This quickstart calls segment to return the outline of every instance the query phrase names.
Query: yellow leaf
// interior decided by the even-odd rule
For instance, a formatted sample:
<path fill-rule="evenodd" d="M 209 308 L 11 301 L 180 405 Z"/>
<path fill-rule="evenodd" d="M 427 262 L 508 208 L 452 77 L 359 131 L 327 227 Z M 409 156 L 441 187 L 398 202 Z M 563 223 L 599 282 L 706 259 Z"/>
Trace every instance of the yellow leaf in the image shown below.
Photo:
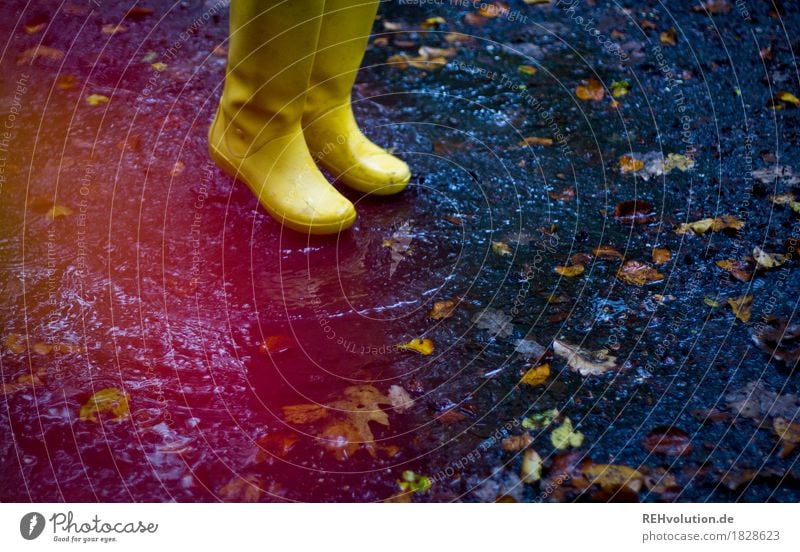
<path fill-rule="evenodd" d="M 629 284 L 642 286 L 649 283 L 657 282 L 663 280 L 664 276 L 655 269 L 644 263 L 634 260 L 630 260 L 623 263 L 622 267 L 616 273 L 617 278 Z"/>
<path fill-rule="evenodd" d="M 159 72 L 163 71 L 167 69 L 168 65 L 162 62 L 155 62 L 150 65 L 152 69 Z"/>
<path fill-rule="evenodd" d="M 623 155 L 618 159 L 620 170 L 623 172 L 635 172 L 641 170 L 644 166 L 644 160 L 634 157 L 630 155 Z"/>
<path fill-rule="evenodd" d="M 744 227 L 744 222 L 731 215 L 724 215 L 720 217 L 702 219 L 694 222 L 681 224 L 675 231 L 678 234 L 696 233 L 694 234 L 704 233 L 708 231 L 717 232 L 726 229 L 740 229 Z"/>
<path fill-rule="evenodd" d="M 375 457 L 377 447 L 369 423 L 374 422 L 387 427 L 389 423 L 388 415 L 381 409 L 381 405 L 391 405 L 391 400 L 371 385 L 350 386 L 344 390 L 344 398 L 326 405 L 331 409 L 338 412 L 344 419 L 337 420 L 326 427 L 320 436 L 325 441 L 325 447 L 332 451 L 339 460 L 347 459 L 362 446 L 368 451 L 371 456 Z"/>
<path fill-rule="evenodd" d="M 492 241 L 492 251 L 501 256 L 512 255 L 512 252 L 508 244 L 504 242 Z"/>
<path fill-rule="evenodd" d="M 583 265 L 573 265 L 571 266 L 556 266 L 554 269 L 555 272 L 563 276 L 568 277 L 574 277 L 579 275 L 583 273 L 585 269 Z"/>
<path fill-rule="evenodd" d="M 452 316 L 454 311 L 458 304 L 457 299 L 452 299 L 448 300 L 440 301 L 434 303 L 433 307 L 429 314 L 429 317 L 436 320 L 446 319 Z"/>
<path fill-rule="evenodd" d="M 107 96 L 99 94 L 92 94 L 86 98 L 86 104 L 93 106 L 97 106 L 102 104 L 106 104 L 109 102 L 109 98 Z"/>
<path fill-rule="evenodd" d="M 592 463 L 587 467 L 582 469 L 582 472 L 592 484 L 596 484 L 606 491 L 612 493 L 621 489 L 627 489 L 637 495 L 641 489 L 643 484 L 643 474 L 635 469 L 623 465 L 605 464 L 596 464 Z"/>
<path fill-rule="evenodd" d="M 676 29 L 673 27 L 666 31 L 660 33 L 660 42 L 666 45 L 675 46 L 677 42 L 677 36 Z"/>
<path fill-rule="evenodd" d="M 654 248 L 652 252 L 653 262 L 656 264 L 664 264 L 669 262 L 671 258 L 671 253 L 669 249 L 663 248 Z"/>
<path fill-rule="evenodd" d="M 531 368 L 524 374 L 520 381 L 521 384 L 533 386 L 538 386 L 544 384 L 549 377 L 551 372 L 550 365 L 548 364 L 542 364 L 542 365 Z"/>
<path fill-rule="evenodd" d="M 753 258 L 759 265 L 765 268 L 772 268 L 780 266 L 786 262 L 787 256 L 782 254 L 772 253 L 768 253 L 757 246 L 755 246 L 753 252 Z"/>
<path fill-rule="evenodd" d="M 742 296 L 728 299 L 727 302 L 738 319 L 745 323 L 749 321 L 751 315 L 753 299 L 752 295 L 748 294 Z"/>
<path fill-rule="evenodd" d="M 119 421 L 125 418 L 129 415 L 129 402 L 128 395 L 116 388 L 106 388 L 94 394 L 85 405 L 81 407 L 79 416 L 81 421 L 90 421 L 99 423 L 99 416 L 105 413 L 109 413 L 114 415 L 113 421 Z"/>
<path fill-rule="evenodd" d="M 55 205 L 47 211 L 47 216 L 52 220 L 62 217 L 68 216 L 72 214 L 73 210 L 69 207 L 62 205 Z"/>
<path fill-rule="evenodd" d="M 563 450 L 571 447 L 576 448 L 581 446 L 584 440 L 584 435 L 580 432 L 574 431 L 572 423 L 569 418 L 565 418 L 563 424 L 551 432 L 551 442 L 554 447 L 559 450 Z"/>
<path fill-rule="evenodd" d="M 579 85 L 576 89 L 575 93 L 578 98 L 585 101 L 599 101 L 603 99 L 605 92 L 601 82 L 595 79 L 589 79 L 586 85 Z"/>
<path fill-rule="evenodd" d="M 434 350 L 434 344 L 432 340 L 425 338 L 424 339 L 416 338 L 404 344 L 398 345 L 398 349 L 414 351 L 426 356 L 432 354 Z"/>
<path fill-rule="evenodd" d="M 11 333 L 6 336 L 4 340 L 5 346 L 11 353 L 16 354 L 20 354 L 26 350 L 25 338 L 21 334 Z"/>
<path fill-rule="evenodd" d="M 531 484 L 540 480 L 542 472 L 542 460 L 539 454 L 534 449 L 528 449 L 523 454 L 522 462 L 520 472 L 520 479 L 525 483 Z"/>
<path fill-rule="evenodd" d="M 438 26 L 438 25 L 442 25 L 446 24 L 446 20 L 440 16 L 437 16 L 428 18 L 422 22 L 421 27 L 425 29 Z"/>
<path fill-rule="evenodd" d="M 800 107 L 800 98 L 791 93 L 787 91 L 781 91 L 776 96 L 778 100 L 794 105 L 796 107 Z"/>
<path fill-rule="evenodd" d="M 283 406 L 282 410 L 286 421 L 295 424 L 303 424 L 312 423 L 325 417 L 328 412 L 325 406 L 316 404 L 299 404 L 297 405 Z"/>
<path fill-rule="evenodd" d="M 127 27 L 121 24 L 106 24 L 101 27 L 102 33 L 112 35 L 128 31 L 127 30 Z"/>
<path fill-rule="evenodd" d="M 523 74 L 528 75 L 533 75 L 537 73 L 538 71 L 536 68 L 530 65 L 521 65 L 518 67 L 518 71 Z"/>

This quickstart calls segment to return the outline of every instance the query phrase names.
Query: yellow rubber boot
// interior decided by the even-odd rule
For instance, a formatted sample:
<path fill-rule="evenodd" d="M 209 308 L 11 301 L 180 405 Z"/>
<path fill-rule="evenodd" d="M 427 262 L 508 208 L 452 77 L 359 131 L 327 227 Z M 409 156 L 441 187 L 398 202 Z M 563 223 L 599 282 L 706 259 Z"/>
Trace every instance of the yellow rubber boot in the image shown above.
<path fill-rule="evenodd" d="M 209 131 L 209 151 L 216 163 L 233 177 L 241 179 L 250 187 L 268 213 L 288 227 L 306 233 L 321 234 L 336 233 L 350 226 L 356 218 L 354 206 L 331 185 L 317 167 L 309 151 L 302 132 L 302 116 L 313 63 L 324 4 L 324 0 L 233 0 L 231 4 L 229 48 L 224 90 L 215 118 Z"/>
<path fill-rule="evenodd" d="M 411 176 L 408 165 L 367 139 L 358 128 L 351 107 L 351 92 L 368 40 L 378 7 L 379 2 L 371 0 L 326 0 L 309 90 L 307 94 L 303 121 L 305 137 L 314 158 L 339 181 L 361 192 L 382 195 L 398 193 L 407 186 Z"/>

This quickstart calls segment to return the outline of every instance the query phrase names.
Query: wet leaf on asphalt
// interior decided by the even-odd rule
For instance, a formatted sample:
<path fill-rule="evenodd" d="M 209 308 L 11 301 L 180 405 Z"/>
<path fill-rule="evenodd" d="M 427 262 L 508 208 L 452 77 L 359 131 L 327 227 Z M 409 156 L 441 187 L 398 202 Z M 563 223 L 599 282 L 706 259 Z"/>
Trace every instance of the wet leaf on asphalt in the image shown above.
<path fill-rule="evenodd" d="M 237 475 L 229 482 L 220 488 L 218 492 L 218 497 L 226 502 L 249 503 L 255 503 L 259 502 L 263 491 L 261 487 L 262 483 L 259 477 L 254 475 L 243 477 Z"/>
<path fill-rule="evenodd" d="M 549 377 L 551 372 L 549 364 L 544 364 L 530 368 L 523 376 L 520 381 L 520 384 L 531 386 L 539 386 L 544 384 Z"/>
<path fill-rule="evenodd" d="M 715 264 L 719 267 L 729 272 L 736 280 L 745 282 L 750 281 L 756 269 L 756 265 L 752 257 L 746 257 L 741 260 L 728 259 L 716 261 Z"/>
<path fill-rule="evenodd" d="M 369 426 L 373 422 L 388 427 L 389 423 L 388 415 L 380 406 L 391 405 L 391 400 L 372 385 L 359 385 L 346 388 L 342 399 L 327 404 L 337 419 L 325 427 L 319 436 L 323 441 L 323 446 L 332 452 L 339 461 L 352 457 L 361 446 L 374 458 L 378 447 L 374 441 L 374 436 Z"/>
<path fill-rule="evenodd" d="M 672 27 L 666 31 L 660 32 L 660 42 L 665 45 L 674 46 L 677 44 L 677 33 L 675 28 Z"/>
<path fill-rule="evenodd" d="M 678 234 L 685 234 L 689 233 L 696 234 L 701 234 L 709 231 L 716 232 L 727 229 L 740 229 L 744 227 L 745 222 L 731 215 L 724 215 L 720 217 L 707 218 L 689 223 L 683 223 L 674 231 Z"/>
<path fill-rule="evenodd" d="M 659 426 L 650 431 L 643 441 L 643 447 L 649 452 L 663 454 L 667 456 L 678 457 L 690 454 L 693 448 L 690 436 L 684 431 L 673 426 Z"/>
<path fill-rule="evenodd" d="M 47 212 L 47 217 L 52 220 L 56 220 L 56 219 L 69 216 L 73 214 L 73 210 L 69 207 L 64 205 L 58 205 L 58 204 L 51 207 Z"/>
<path fill-rule="evenodd" d="M 752 335 L 753 342 L 762 350 L 768 353 L 771 357 L 787 366 L 792 367 L 800 360 L 800 324 L 793 324 L 786 320 L 771 318 L 766 320 L 755 328 Z"/>
<path fill-rule="evenodd" d="M 523 453 L 522 462 L 520 470 L 520 480 L 525 483 L 530 484 L 535 483 L 541 479 L 542 471 L 542 460 L 539 454 L 534 449 L 528 449 Z"/>
<path fill-rule="evenodd" d="M 107 388 L 95 393 L 81 408 L 79 414 L 80 420 L 99 423 L 101 417 L 109 414 L 114 416 L 111 421 L 120 421 L 129 416 L 129 396 L 117 388 Z"/>
<path fill-rule="evenodd" d="M 741 320 L 742 322 L 747 323 L 751 317 L 753 297 L 750 293 L 742 296 L 729 298 L 727 299 L 727 303 L 731 308 L 737 319 Z"/>
<path fill-rule="evenodd" d="M 544 146 L 553 146 L 553 138 L 543 137 L 531 136 L 523 139 L 518 145 L 521 146 L 535 145 Z"/>
<path fill-rule="evenodd" d="M 499 241 L 492 241 L 491 245 L 493 252 L 501 256 L 506 256 L 514 254 L 511 249 L 507 243 Z"/>
<path fill-rule="evenodd" d="M 728 0 L 702 0 L 699 4 L 692 7 L 693 11 L 701 13 L 708 13 L 714 15 L 727 13 L 731 11 L 731 6 Z"/>
<path fill-rule="evenodd" d="M 585 269 L 584 265 L 578 264 L 579 265 L 563 266 L 555 266 L 554 271 L 560 275 L 566 277 L 575 277 L 583 273 Z"/>
<path fill-rule="evenodd" d="M 761 381 L 753 381 L 741 388 L 728 393 L 725 398 L 726 402 L 733 413 L 756 421 L 760 423 L 769 418 L 780 417 L 791 420 L 800 418 L 800 397 L 792 394 L 779 394 L 766 388 Z"/>
<path fill-rule="evenodd" d="M 278 432 L 271 432 L 264 435 L 256 441 L 258 448 L 256 452 L 256 462 L 261 462 L 269 460 L 273 455 L 282 458 L 286 457 L 292 450 L 299 440 L 298 436 L 295 432 L 282 431 Z"/>
<path fill-rule="evenodd" d="M 537 430 L 546 428 L 552 424 L 559 415 L 559 410 L 555 408 L 535 413 L 523 419 L 521 425 L 524 429 Z"/>
<path fill-rule="evenodd" d="M 559 450 L 563 450 L 569 448 L 577 448 L 581 446 L 584 440 L 584 435 L 580 432 L 574 430 L 571 420 L 567 417 L 560 426 L 554 429 L 551 433 L 551 442 L 554 447 Z"/>
<path fill-rule="evenodd" d="M 606 245 L 602 245 L 597 247 L 593 250 L 593 254 L 599 259 L 605 260 L 609 260 L 622 259 L 623 255 L 613 247 Z"/>
<path fill-rule="evenodd" d="M 664 264 L 668 263 L 671 259 L 671 251 L 667 248 L 654 248 L 652 252 L 652 257 L 653 263 L 657 265 Z"/>
<path fill-rule="evenodd" d="M 781 417 L 775 417 L 773 420 L 773 430 L 779 438 L 783 448 L 779 453 L 779 458 L 785 458 L 789 456 L 800 442 L 800 423 L 793 422 Z"/>
<path fill-rule="evenodd" d="M 448 300 L 438 301 L 434 303 L 433 307 L 429 313 L 429 317 L 435 320 L 440 320 L 449 318 L 453 316 L 454 311 L 457 306 L 459 301 L 456 299 L 450 299 Z"/>
<path fill-rule="evenodd" d="M 624 465 L 587 463 L 589 464 L 582 468 L 582 472 L 589 482 L 598 486 L 605 491 L 609 493 L 614 493 L 621 490 L 629 492 L 636 495 L 641 491 L 643 484 L 643 474 L 637 470 Z"/>
<path fill-rule="evenodd" d="M 656 216 L 655 210 L 653 204 L 645 200 L 637 199 L 635 200 L 628 200 L 618 203 L 615 207 L 613 214 L 614 218 L 619 222 L 625 224 L 644 224 L 649 223 L 655 220 Z"/>
<path fill-rule="evenodd" d="M 769 269 L 783 265 L 787 260 L 787 255 L 775 253 L 768 253 L 756 245 L 753 251 L 753 258 L 759 266 Z"/>
<path fill-rule="evenodd" d="M 629 260 L 624 262 L 616 273 L 617 278 L 624 282 L 629 284 L 641 286 L 652 283 L 659 282 L 664 279 L 664 275 L 660 273 L 654 268 L 645 263 L 634 260 Z"/>
<path fill-rule="evenodd" d="M 610 370 L 617 369 L 616 361 L 616 357 L 609 354 L 605 349 L 592 352 L 559 340 L 553 340 L 553 349 L 555 354 L 565 359 L 572 370 L 583 376 L 594 375 L 600 375 Z"/>
<path fill-rule="evenodd" d="M 653 177 L 656 177 L 668 174 L 676 169 L 685 172 L 693 168 L 695 163 L 693 159 L 683 154 L 669 153 L 665 156 L 660 151 L 654 151 L 643 154 L 639 153 L 633 153 L 624 155 L 619 158 L 619 165 L 622 173 L 633 173 L 640 177 L 646 181 Z"/>
<path fill-rule="evenodd" d="M 598 79 L 590 78 L 583 84 L 576 87 L 575 93 L 578 98 L 585 101 L 599 101 L 603 99 L 605 94 L 605 90 L 602 84 Z"/>
<path fill-rule="evenodd" d="M 23 390 L 28 389 L 35 385 L 41 385 L 42 381 L 37 374 L 24 374 L 17 377 L 15 381 L 8 383 L 4 383 L 0 384 L 0 396 L 7 395 Z"/>
<path fill-rule="evenodd" d="M 411 351 L 419 353 L 426 356 L 433 354 L 435 347 L 433 341 L 427 338 L 414 338 L 408 342 L 397 346 L 398 350 Z"/>
<path fill-rule="evenodd" d="M 501 441 L 501 448 L 507 452 L 518 452 L 526 448 L 532 444 L 534 440 L 532 436 L 527 432 L 517 435 L 513 435 L 506 438 Z"/>
<path fill-rule="evenodd" d="M 548 192 L 548 197 L 555 201 L 572 201 L 576 195 L 574 187 L 567 187 L 559 191 L 552 191 Z"/>
<path fill-rule="evenodd" d="M 496 309 L 487 308 L 477 313 L 472 317 L 472 321 L 478 329 L 482 329 L 487 331 L 491 334 L 501 338 L 509 337 L 513 332 L 514 326 L 511 322 L 512 317 Z"/>
<path fill-rule="evenodd" d="M 613 98 L 620 98 L 630 93 L 631 87 L 631 83 L 625 80 L 621 80 L 619 81 L 614 81 L 610 87 Z"/>
<path fill-rule="evenodd" d="M 260 353 L 266 355 L 284 352 L 293 348 L 296 346 L 294 339 L 286 335 L 272 335 L 264 338 L 264 339 L 259 345 L 258 349 Z"/>

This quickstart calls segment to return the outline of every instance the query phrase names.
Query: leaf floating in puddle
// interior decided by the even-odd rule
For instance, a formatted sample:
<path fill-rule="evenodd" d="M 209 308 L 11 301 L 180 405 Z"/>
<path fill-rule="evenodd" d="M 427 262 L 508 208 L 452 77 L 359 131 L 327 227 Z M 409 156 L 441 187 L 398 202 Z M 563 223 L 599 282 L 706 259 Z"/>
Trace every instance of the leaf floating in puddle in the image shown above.
<path fill-rule="evenodd" d="M 110 414 L 114 415 L 113 421 L 120 421 L 126 418 L 129 414 L 129 402 L 128 395 L 116 388 L 106 388 L 96 393 L 90 398 L 86 404 L 81 407 L 79 415 L 81 421 L 91 421 L 99 424 L 101 415 Z"/>
<path fill-rule="evenodd" d="M 749 294 L 729 299 L 726 301 L 731 308 L 736 317 L 743 322 L 746 323 L 750 320 L 752 310 L 753 296 Z"/>
<path fill-rule="evenodd" d="M 559 450 L 563 450 L 569 448 L 577 448 L 581 446 L 584 440 L 584 435 L 580 432 L 574 430 L 571 420 L 567 417 L 560 426 L 552 431 L 551 436 L 551 442 L 554 447 Z"/>
<path fill-rule="evenodd" d="M 4 383 L 0 384 L 0 396 L 10 394 L 27 389 L 35 385 L 41 385 L 42 383 L 37 374 L 32 375 L 30 374 L 24 374 L 17 377 L 16 381 L 9 383 Z"/>
<path fill-rule="evenodd" d="M 682 154 L 670 153 L 665 156 L 660 151 L 654 151 L 643 154 L 637 153 L 626 154 L 620 157 L 618 161 L 622 173 L 633 173 L 647 181 L 651 178 L 665 175 L 676 169 L 685 172 L 694 167 L 695 163 L 691 157 Z"/>
<path fill-rule="evenodd" d="M 65 55 L 63 51 L 55 48 L 40 45 L 28 49 L 21 53 L 17 58 L 17 64 L 20 65 L 31 62 L 39 58 L 50 59 L 48 60 L 59 61 L 63 59 Z"/>
<path fill-rule="evenodd" d="M 5 348 L 14 354 L 19 354 L 25 351 L 27 347 L 25 337 L 20 334 L 15 333 L 11 333 L 6 336 L 4 340 Z"/>
<path fill-rule="evenodd" d="M 300 405 L 283 406 L 282 410 L 285 420 L 290 423 L 297 424 L 305 424 L 312 423 L 321 419 L 327 415 L 328 411 L 325 406 L 316 404 L 298 404 Z"/>
<path fill-rule="evenodd" d="M 398 385 L 391 385 L 388 390 L 388 397 L 392 406 L 399 412 L 404 412 L 412 408 L 414 404 L 414 401 L 406 390 L 402 387 Z"/>
<path fill-rule="evenodd" d="M 532 386 L 539 386 L 544 384 L 549 377 L 551 372 L 549 364 L 542 364 L 542 365 L 531 368 L 524 374 L 520 381 L 521 384 Z"/>
<path fill-rule="evenodd" d="M 608 351 L 604 349 L 599 351 L 591 352 L 555 339 L 553 342 L 553 349 L 555 354 L 565 359 L 572 370 L 584 376 L 593 375 L 600 375 L 606 372 L 617 368 L 615 356 L 608 354 Z"/>
<path fill-rule="evenodd" d="M 401 350 L 414 351 L 426 356 L 432 354 L 434 351 L 434 345 L 433 341 L 427 338 L 415 338 L 408 342 L 397 346 Z"/>
<path fill-rule="evenodd" d="M 370 421 L 388 427 L 389 423 L 388 415 L 381 409 L 381 405 L 391 405 L 391 400 L 371 385 L 350 386 L 344 390 L 345 398 L 328 404 L 331 409 L 338 411 L 339 415 L 344 417 L 327 426 L 319 436 L 325 441 L 324 446 L 333 452 L 339 461 L 351 457 L 362 445 L 375 458 L 377 446 L 374 442 L 374 436 L 369 426 Z"/>
<path fill-rule="evenodd" d="M 625 262 L 616 274 L 617 278 L 628 284 L 643 286 L 643 285 L 656 282 L 663 280 L 664 276 L 655 269 L 645 263 L 633 260 L 630 260 Z"/>
<path fill-rule="evenodd" d="M 65 217 L 73 214 L 73 210 L 70 207 L 62 205 L 55 205 L 47 211 L 47 217 L 52 220 L 59 218 Z"/>
<path fill-rule="evenodd" d="M 284 352 L 294 347 L 296 342 L 291 337 L 284 335 L 275 335 L 273 336 L 267 336 L 259 345 L 259 352 L 263 354 L 274 354 Z"/>
<path fill-rule="evenodd" d="M 413 234 L 413 230 L 409 222 L 404 222 L 392 235 L 391 237 L 383 240 L 382 246 L 391 250 L 391 260 L 389 276 L 392 276 L 401 262 L 405 259 L 407 255 L 414 251 L 411 244 L 414 238 Z"/>
<path fill-rule="evenodd" d="M 99 94 L 90 94 L 86 99 L 86 103 L 91 106 L 96 106 L 109 103 L 110 100 L 107 96 Z"/>
<path fill-rule="evenodd" d="M 235 476 L 229 483 L 220 488 L 218 494 L 220 499 L 226 502 L 253 503 L 259 502 L 263 491 L 261 487 L 262 483 L 258 476 L 251 475 L 246 477 Z"/>

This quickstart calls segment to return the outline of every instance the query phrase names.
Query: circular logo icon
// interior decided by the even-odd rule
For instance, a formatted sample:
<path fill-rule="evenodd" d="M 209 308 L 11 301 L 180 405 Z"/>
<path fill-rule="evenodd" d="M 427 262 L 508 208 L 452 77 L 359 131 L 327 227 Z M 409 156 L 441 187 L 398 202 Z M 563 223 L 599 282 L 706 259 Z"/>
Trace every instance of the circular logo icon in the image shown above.
<path fill-rule="evenodd" d="M 23 538 L 27 540 L 33 540 L 40 536 L 45 527 L 45 517 L 40 513 L 34 511 L 23 516 L 20 522 L 20 532 Z"/>

